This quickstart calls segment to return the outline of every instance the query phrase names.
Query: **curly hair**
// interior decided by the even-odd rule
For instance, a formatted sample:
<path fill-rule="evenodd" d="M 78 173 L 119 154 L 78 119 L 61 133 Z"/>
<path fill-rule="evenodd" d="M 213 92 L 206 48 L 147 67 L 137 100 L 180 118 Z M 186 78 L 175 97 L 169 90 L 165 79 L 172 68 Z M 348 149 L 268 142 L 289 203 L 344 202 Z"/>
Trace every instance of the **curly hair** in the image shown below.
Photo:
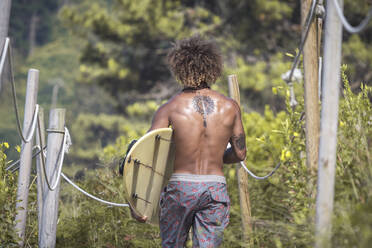
<path fill-rule="evenodd" d="M 222 56 L 214 41 L 205 41 L 198 35 L 189 38 L 178 41 L 174 45 L 170 50 L 167 56 L 168 64 L 171 71 L 176 78 L 178 80 L 186 87 L 192 87 L 197 88 L 203 85 L 212 85 L 222 73 Z"/>

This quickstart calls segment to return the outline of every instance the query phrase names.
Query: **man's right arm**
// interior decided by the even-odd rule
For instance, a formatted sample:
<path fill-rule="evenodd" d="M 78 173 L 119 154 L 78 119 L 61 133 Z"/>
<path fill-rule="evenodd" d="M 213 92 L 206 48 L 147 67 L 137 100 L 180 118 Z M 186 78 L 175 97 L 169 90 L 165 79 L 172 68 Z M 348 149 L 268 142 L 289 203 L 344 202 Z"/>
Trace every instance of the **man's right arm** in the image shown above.
<path fill-rule="evenodd" d="M 236 106 L 238 109 L 236 113 L 234 122 L 232 135 L 230 139 L 230 141 L 231 147 L 226 150 L 223 156 L 223 161 L 226 165 L 227 164 L 237 163 L 244 160 L 246 156 L 246 143 L 245 134 L 241 118 L 240 107 Z"/>

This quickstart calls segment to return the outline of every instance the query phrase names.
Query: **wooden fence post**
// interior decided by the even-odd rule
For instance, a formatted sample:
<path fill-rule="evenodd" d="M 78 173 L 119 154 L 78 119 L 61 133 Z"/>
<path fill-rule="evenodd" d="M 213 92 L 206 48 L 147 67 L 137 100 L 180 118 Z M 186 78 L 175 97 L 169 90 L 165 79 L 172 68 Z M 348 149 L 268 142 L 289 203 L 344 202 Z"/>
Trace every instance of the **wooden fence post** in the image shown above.
<path fill-rule="evenodd" d="M 44 152 L 42 147 L 46 145 L 45 138 L 44 113 L 44 110 L 41 106 L 39 109 L 38 121 L 39 129 L 37 125 L 36 134 L 36 144 L 42 149 L 41 154 L 37 157 L 36 161 L 37 179 L 37 195 L 38 217 L 38 233 L 39 243 L 40 245 L 41 237 L 41 231 L 42 217 L 44 193 L 44 187 L 45 181 L 44 174 L 42 166 L 42 160 L 40 156 L 44 156 L 43 152 Z"/>
<path fill-rule="evenodd" d="M 65 118 L 65 109 L 61 109 L 57 108 L 50 111 L 48 134 L 47 145 L 46 172 L 46 176 L 52 185 L 56 180 L 58 172 L 57 172 L 59 160 L 64 152 L 62 149 L 63 145 L 64 135 Z M 44 190 L 43 197 L 44 195 L 41 231 L 39 248 L 51 248 L 55 247 L 58 215 L 60 182 L 59 180 L 58 185 L 54 191 L 50 191 L 46 184 L 43 185 Z"/>
<path fill-rule="evenodd" d="M 248 234 L 252 232 L 251 219 L 251 209 L 249 196 L 248 185 L 248 175 L 240 165 L 237 165 L 236 168 L 239 190 L 239 195 L 241 212 L 243 232 L 245 241 L 250 241 Z M 233 99 L 240 105 L 240 99 L 239 86 L 236 75 L 228 75 L 229 96 Z"/>
<path fill-rule="evenodd" d="M 17 198 L 16 207 L 16 211 L 17 211 L 15 220 L 16 220 L 15 228 L 18 235 L 21 239 L 19 242 L 19 246 L 23 246 L 25 231 L 27 215 L 27 208 L 29 188 L 31 167 L 32 161 L 32 150 L 33 142 L 31 138 L 31 141 L 27 143 L 22 142 L 22 145 L 20 157 L 20 166 L 18 180 Z M 24 112 L 23 135 L 24 137 L 28 136 L 28 131 L 30 130 L 35 109 L 37 101 L 38 82 L 39 76 L 39 71 L 35 69 L 30 69 L 28 73 L 26 94 L 26 98 Z"/>
<path fill-rule="evenodd" d="M 320 141 L 318 179 L 316 205 L 316 224 L 315 231 L 316 237 L 315 244 L 316 248 L 331 247 L 331 233 L 333 209 L 335 173 L 337 138 L 338 114 L 338 110 L 340 86 L 341 54 L 342 44 L 342 25 L 336 11 L 333 1 L 328 1 L 326 8 L 325 33 L 325 38 L 323 51 L 324 57 L 322 79 L 322 103 L 321 116 Z M 343 0 L 338 0 L 341 6 L 343 6 Z"/>
<path fill-rule="evenodd" d="M 319 65 L 318 67 L 320 33 L 318 29 L 317 21 L 313 21 L 310 25 L 310 29 L 304 46 L 303 53 L 304 57 L 303 61 L 304 67 L 304 87 L 305 89 L 304 94 L 306 119 L 305 123 L 306 137 L 306 144 L 307 164 L 308 168 L 314 171 L 317 169 L 319 142 L 320 114 L 319 108 L 318 85 Z M 310 9 L 313 0 L 302 0 L 301 5 L 301 15 L 302 23 L 305 23 L 307 15 Z"/>
<path fill-rule="evenodd" d="M 11 0 L 1 0 L 0 3 L 0 57 L 5 43 L 5 40 L 8 35 L 9 21 L 11 6 Z M 0 93 L 1 91 L 2 81 L 0 77 Z M 9 53 L 8 56 L 10 56 Z M 1 76 L 1 71 L 0 74 Z"/>
<path fill-rule="evenodd" d="M 5 40 L 5 39 L 8 35 L 9 23 L 10 14 L 11 6 L 11 0 L 1 0 L 0 3 L 0 54 L 3 47 Z"/>

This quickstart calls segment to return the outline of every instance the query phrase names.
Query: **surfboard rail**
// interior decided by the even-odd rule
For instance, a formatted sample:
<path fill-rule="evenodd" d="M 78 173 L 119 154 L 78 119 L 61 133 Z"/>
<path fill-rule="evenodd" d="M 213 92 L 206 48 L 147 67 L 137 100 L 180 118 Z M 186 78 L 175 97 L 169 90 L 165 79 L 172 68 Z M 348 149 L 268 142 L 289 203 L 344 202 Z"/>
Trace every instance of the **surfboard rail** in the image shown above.
<path fill-rule="evenodd" d="M 160 128 L 147 133 L 138 140 L 132 147 L 128 153 L 127 158 L 124 165 L 123 176 L 125 193 L 125 197 L 134 212 L 141 217 L 145 216 L 149 217 L 146 222 L 152 224 L 158 224 L 159 218 L 159 200 L 162 190 L 166 185 L 173 171 L 173 167 L 175 151 L 175 146 L 172 139 L 173 131 L 171 128 Z"/>

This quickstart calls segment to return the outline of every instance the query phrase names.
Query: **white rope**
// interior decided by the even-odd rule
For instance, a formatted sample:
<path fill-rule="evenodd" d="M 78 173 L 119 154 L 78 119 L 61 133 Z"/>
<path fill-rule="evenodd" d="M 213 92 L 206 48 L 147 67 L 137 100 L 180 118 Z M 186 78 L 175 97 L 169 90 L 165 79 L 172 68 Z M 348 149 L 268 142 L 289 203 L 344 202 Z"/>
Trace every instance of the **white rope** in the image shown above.
<path fill-rule="evenodd" d="M 36 129 L 37 119 L 39 110 L 39 106 L 40 105 L 36 104 L 33 116 L 32 122 L 30 128 L 27 133 L 28 133 L 27 137 L 23 138 L 22 138 L 25 143 L 29 143 L 33 137 L 34 133 Z"/>
<path fill-rule="evenodd" d="M 245 161 L 241 161 L 240 163 L 241 165 L 249 175 L 256 179 L 261 180 L 262 180 L 266 179 L 274 174 L 279 167 L 280 167 L 281 163 L 279 162 L 276 166 L 270 173 L 265 176 L 259 177 L 261 176 L 257 176 L 247 168 L 244 162 Z"/>
<path fill-rule="evenodd" d="M 274 174 L 276 170 L 280 167 L 281 163 L 279 162 L 273 170 L 274 171 L 272 171 L 268 174 L 267 175 L 262 177 L 258 176 L 257 176 L 247 168 L 244 162 L 245 161 L 240 161 L 240 165 L 244 168 L 247 173 L 254 178 L 260 180 L 262 180 L 266 179 Z M 231 147 L 231 146 L 230 142 L 229 142 L 226 149 L 232 148 Z"/>
<path fill-rule="evenodd" d="M 73 182 L 63 173 L 61 173 L 62 177 L 70 184 L 76 189 L 85 195 L 95 200 L 105 204 L 120 207 L 129 207 L 129 204 L 124 204 L 111 202 L 103 200 L 90 194 L 82 189 Z"/>
<path fill-rule="evenodd" d="M 59 161 L 57 177 L 55 183 L 52 187 L 53 189 L 51 190 L 54 190 L 57 186 L 61 176 L 62 170 L 64 159 L 64 155 L 66 151 L 66 145 L 67 135 L 69 135 L 68 130 L 66 133 L 67 128 L 65 126 L 65 132 L 63 142 L 63 144 L 61 152 L 61 157 Z M 54 174 L 53 175 L 54 177 Z"/>
<path fill-rule="evenodd" d="M 44 168 L 44 172 L 45 178 L 47 182 L 48 187 L 52 192 L 57 186 L 61 176 L 76 189 L 81 192 L 87 196 L 92 198 L 102 203 L 104 203 L 110 205 L 121 207 L 127 207 L 130 205 L 126 204 L 114 203 L 100 199 L 88 193 L 82 189 L 70 180 L 62 171 L 63 162 L 65 153 L 68 153 L 70 145 L 72 144 L 70 135 L 68 130 L 66 126 L 65 129 L 63 142 L 63 146 L 61 150 L 62 154 L 60 160 L 59 158 L 59 163 L 57 175 L 57 178 L 53 186 L 50 187 L 45 171 L 45 163 L 42 163 Z"/>
<path fill-rule="evenodd" d="M 43 169 L 44 173 L 44 177 L 48 186 L 49 190 L 53 191 L 57 188 L 60 178 L 62 172 L 62 168 L 64 159 L 64 155 L 66 151 L 66 145 L 67 135 L 69 135 L 68 130 L 66 133 L 67 128 L 65 126 L 65 132 L 62 145 L 62 149 L 60 151 L 60 155 L 61 153 L 60 159 L 56 161 L 57 163 L 59 162 L 58 166 L 56 179 L 53 185 L 51 187 L 51 184 L 48 179 L 45 166 L 45 160 L 43 160 L 43 157 L 41 158 L 42 164 L 41 162 Z M 52 178 L 56 175 L 54 174 L 53 173 Z M 44 156 L 46 155 L 42 154 L 41 156 Z M 54 173 L 56 172 L 55 170 Z"/>
<path fill-rule="evenodd" d="M 341 8 L 338 2 L 338 0 L 333 0 L 334 6 L 335 4 L 336 11 L 344 27 L 348 32 L 353 33 L 358 33 L 365 29 L 372 17 L 372 7 L 369 11 L 367 15 L 363 21 L 357 26 L 354 26 L 350 25 L 350 24 L 345 17 Z"/>
<path fill-rule="evenodd" d="M 7 37 L 5 41 L 0 61 L 0 79 L 1 81 L 3 70 L 4 72 L 5 61 L 7 57 L 8 54 L 9 58 L 9 62 L 10 74 L 11 79 L 10 79 L 12 87 L 13 102 L 16 118 L 18 133 L 24 143 L 28 143 L 32 140 L 36 126 L 37 117 L 39 109 L 38 103 L 37 105 L 36 103 L 34 114 L 32 119 L 32 123 L 29 130 L 25 132 L 27 135 L 26 139 L 23 134 L 24 133 L 21 127 L 20 120 L 18 112 L 17 100 L 15 86 L 13 70 L 12 59 L 12 54 L 11 50 L 10 39 Z"/>
<path fill-rule="evenodd" d="M 62 169 L 63 161 L 64 157 L 62 156 L 60 160 L 57 179 L 53 185 L 54 186 L 51 186 L 45 173 L 45 163 L 41 163 L 43 166 L 44 171 L 43 175 L 46 180 L 48 187 L 51 191 L 55 190 L 56 187 L 61 176 L 76 189 L 84 194 L 89 197 L 102 203 L 114 206 L 123 207 L 129 207 L 129 205 L 128 204 L 116 203 L 103 200 L 90 194 L 82 189 L 73 182 L 61 171 Z M 63 153 L 61 154 L 68 153 L 69 146 L 72 144 L 70 135 L 68 130 L 65 126 L 65 132 L 63 146 L 61 151 Z M 34 155 L 35 158 L 39 153 L 45 160 L 46 154 L 45 152 L 41 152 L 41 148 L 38 145 L 33 147 L 33 149 L 37 149 L 40 151 Z M 14 166 L 16 164 L 20 162 L 18 160 L 17 162 L 7 168 L 7 170 Z M 14 170 L 14 171 L 20 168 L 19 167 L 19 166 Z"/>
<path fill-rule="evenodd" d="M 7 54 L 9 45 L 9 38 L 7 37 L 4 44 L 2 53 L 0 63 L 0 81 L 1 79 L 4 67 L 6 56 L 7 58 Z"/>

